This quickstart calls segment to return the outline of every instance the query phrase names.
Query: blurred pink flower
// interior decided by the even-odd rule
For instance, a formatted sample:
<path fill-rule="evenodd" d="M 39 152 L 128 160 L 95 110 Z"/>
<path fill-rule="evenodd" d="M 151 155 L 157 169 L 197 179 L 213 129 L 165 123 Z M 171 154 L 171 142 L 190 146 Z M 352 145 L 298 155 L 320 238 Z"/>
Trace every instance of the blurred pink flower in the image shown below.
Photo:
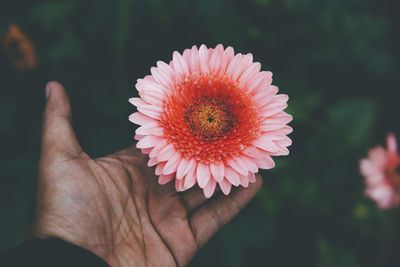
<path fill-rule="evenodd" d="M 137 107 L 138 111 L 130 116 L 130 121 L 142 126 L 136 130 L 137 147 L 144 153 L 149 155 L 149 166 L 157 165 L 155 172 L 159 177 L 159 184 L 165 184 L 175 179 L 176 191 L 183 191 L 192 187 L 197 183 L 207 198 L 211 197 L 217 185 L 225 195 L 229 194 L 232 185 L 248 187 L 249 182 L 255 182 L 255 175 L 259 168 L 268 169 L 275 167 L 271 156 L 285 155 L 289 153 L 287 146 L 291 146 L 291 139 L 286 136 L 293 130 L 286 124 L 292 120 L 292 116 L 283 111 L 287 106 L 288 95 L 277 95 L 278 88 L 272 85 L 272 72 L 260 72 L 261 64 L 253 61 L 252 54 L 235 54 L 231 47 L 225 48 L 220 44 L 214 49 L 203 45 L 198 49 L 196 45 L 180 54 L 174 51 L 172 61 L 168 64 L 158 60 L 157 67 L 151 68 L 151 75 L 138 80 L 136 85 L 140 98 L 131 98 L 130 102 Z"/>
<path fill-rule="evenodd" d="M 392 207 L 400 205 L 400 174 L 399 170 L 400 166 L 400 157 L 397 152 L 397 143 L 394 134 L 390 133 L 387 137 L 387 150 L 380 146 L 375 147 L 369 151 L 369 157 L 360 161 L 360 168 L 361 174 L 363 174 L 365 178 L 366 187 L 366 195 L 368 196 L 376 202 L 379 208 L 384 209 L 392 208 Z"/>

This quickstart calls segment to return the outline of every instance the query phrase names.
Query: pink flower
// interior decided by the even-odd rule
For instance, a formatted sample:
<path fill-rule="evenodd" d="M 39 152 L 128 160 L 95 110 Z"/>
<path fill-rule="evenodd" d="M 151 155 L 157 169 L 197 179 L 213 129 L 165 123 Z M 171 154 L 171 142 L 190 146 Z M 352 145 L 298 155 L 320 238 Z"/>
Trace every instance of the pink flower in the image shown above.
<path fill-rule="evenodd" d="M 387 150 L 380 146 L 375 147 L 369 151 L 369 158 L 363 159 L 360 162 L 360 172 L 364 175 L 366 184 L 366 195 L 377 202 L 378 208 L 385 209 L 400 205 L 400 174 L 399 170 L 400 164 L 400 157 L 397 152 L 397 144 L 395 136 L 390 133 L 387 137 Z"/>
<path fill-rule="evenodd" d="M 158 60 L 157 67 L 151 67 L 151 75 L 138 80 L 136 86 L 141 98 L 131 98 L 130 102 L 137 107 L 138 111 L 130 116 L 130 121 L 142 126 L 136 130 L 137 147 L 144 153 L 149 155 L 149 166 L 156 166 L 155 172 L 159 177 L 159 184 L 165 184 L 175 179 L 176 191 L 183 191 L 192 187 L 197 183 L 207 198 L 211 197 L 217 184 L 225 195 L 229 194 L 232 185 L 247 187 L 250 182 L 255 182 L 255 174 L 260 169 L 269 169 L 275 167 L 271 156 L 288 155 L 287 146 L 291 146 L 291 139 L 286 136 L 293 131 L 287 124 L 293 117 L 283 111 L 287 106 L 288 95 L 277 95 L 278 88 L 272 85 L 272 72 L 260 72 L 261 64 L 253 61 L 252 54 L 235 54 L 231 46 L 225 49 L 220 44 L 214 49 L 203 45 L 198 49 L 196 45 L 180 54 L 174 51 L 172 61 L 168 64 Z"/>

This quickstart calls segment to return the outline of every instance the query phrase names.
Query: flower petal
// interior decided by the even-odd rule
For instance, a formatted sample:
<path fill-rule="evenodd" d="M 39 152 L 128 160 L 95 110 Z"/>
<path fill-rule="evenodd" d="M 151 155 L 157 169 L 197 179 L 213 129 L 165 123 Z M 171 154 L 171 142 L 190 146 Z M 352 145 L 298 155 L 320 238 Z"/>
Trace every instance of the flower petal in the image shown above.
<path fill-rule="evenodd" d="M 160 152 L 164 147 L 168 145 L 168 143 L 167 139 L 163 139 L 163 140 L 157 143 L 157 144 L 150 153 L 149 156 L 151 158 L 156 158 Z"/>
<path fill-rule="evenodd" d="M 211 172 L 209 166 L 205 164 L 199 162 L 197 165 L 197 169 L 196 173 L 197 177 L 197 181 L 200 187 L 200 188 L 204 188 L 210 179 Z"/>
<path fill-rule="evenodd" d="M 139 111 L 144 114 L 152 118 L 159 120 L 161 117 L 161 113 L 163 112 L 163 108 L 161 107 L 147 104 L 145 105 L 141 105 L 137 107 L 138 111 Z"/>
<path fill-rule="evenodd" d="M 156 167 L 155 171 L 155 175 L 161 175 L 166 164 L 166 162 L 159 162 Z"/>
<path fill-rule="evenodd" d="M 272 140 L 267 137 L 266 137 L 263 135 L 262 135 L 256 139 L 253 143 L 254 146 L 259 148 L 265 150 L 265 151 L 274 152 L 278 151 L 278 147 L 274 144 Z"/>
<path fill-rule="evenodd" d="M 245 155 L 249 157 L 254 158 L 262 157 L 266 152 L 259 149 L 252 145 L 247 147 L 241 152 Z"/>
<path fill-rule="evenodd" d="M 178 75 L 186 76 L 190 74 L 189 72 L 189 68 L 184 59 L 176 50 L 173 54 L 173 58 L 172 63 L 173 61 L 173 66 Z"/>
<path fill-rule="evenodd" d="M 220 188 L 224 195 L 228 195 L 230 193 L 231 189 L 231 183 L 225 179 L 223 181 L 218 183 Z"/>
<path fill-rule="evenodd" d="M 185 171 L 188 164 L 189 164 L 189 160 L 185 158 L 182 158 L 179 164 L 177 169 L 177 173 L 176 177 L 177 179 L 181 179 L 183 178 L 185 174 L 184 171 Z"/>
<path fill-rule="evenodd" d="M 213 194 L 215 190 L 216 186 L 216 182 L 212 177 L 204 188 L 203 190 L 206 198 L 210 198 Z"/>
<path fill-rule="evenodd" d="M 199 56 L 200 70 L 204 73 L 208 73 L 209 69 L 208 65 L 209 59 L 209 51 L 205 45 L 204 44 L 200 46 L 199 52 Z"/>
<path fill-rule="evenodd" d="M 175 173 L 178 167 L 181 157 L 180 153 L 176 152 L 168 159 L 168 160 L 163 170 L 163 174 L 167 175 L 168 174 Z"/>
<path fill-rule="evenodd" d="M 170 159 L 175 153 L 177 153 L 174 148 L 173 144 L 168 144 L 161 150 L 157 156 L 157 159 L 160 161 L 166 161 Z"/>
<path fill-rule="evenodd" d="M 140 125 L 145 125 L 150 124 L 155 126 L 158 125 L 158 122 L 152 118 L 140 112 L 135 112 L 129 116 L 129 120 L 134 123 Z"/>
<path fill-rule="evenodd" d="M 226 159 L 226 160 L 229 166 L 230 166 L 239 173 L 245 175 L 248 173 L 248 169 L 247 168 L 243 163 L 241 160 L 236 157 L 230 157 Z"/>
<path fill-rule="evenodd" d="M 191 188 L 192 187 L 196 184 L 197 180 L 196 175 L 196 168 L 191 168 L 186 175 L 183 180 L 184 180 L 184 188 L 187 189 Z"/>
<path fill-rule="evenodd" d="M 147 163 L 148 167 L 151 167 L 157 164 L 159 162 L 154 158 L 149 158 L 148 165 Z"/>
<path fill-rule="evenodd" d="M 210 165 L 210 169 L 213 176 L 217 182 L 219 182 L 223 180 L 224 176 L 224 166 L 223 162 L 217 162 L 215 163 L 211 163 Z"/>
<path fill-rule="evenodd" d="M 249 182 L 248 175 L 239 175 L 240 181 L 240 185 L 247 188 L 249 186 Z"/>
<path fill-rule="evenodd" d="M 173 180 L 175 175 L 173 174 L 166 175 L 162 174 L 159 176 L 158 183 L 161 185 L 163 185 Z"/>
<path fill-rule="evenodd" d="M 156 146 L 156 144 L 162 140 L 160 137 L 149 135 L 150 136 L 146 136 L 139 141 L 136 146 L 136 147 L 140 149 L 143 148 L 150 148 Z"/>
<path fill-rule="evenodd" d="M 256 178 L 254 173 L 253 172 L 249 172 L 249 174 L 248 178 L 249 182 L 254 183 L 256 182 Z"/>
<path fill-rule="evenodd" d="M 164 136 L 164 128 L 160 127 L 156 127 L 145 125 L 147 126 L 142 126 L 136 129 L 135 133 L 141 135 L 151 135 L 160 136 L 160 137 Z"/>
<path fill-rule="evenodd" d="M 275 167 L 275 164 L 272 158 L 268 155 L 265 155 L 261 158 L 254 158 L 255 163 L 257 164 L 258 168 L 263 169 L 270 169 Z"/>
<path fill-rule="evenodd" d="M 226 167 L 225 170 L 225 179 L 227 179 L 232 185 L 237 186 L 240 184 L 240 180 L 239 175 L 236 171 L 229 167 Z"/>
<path fill-rule="evenodd" d="M 247 165 L 248 170 L 249 170 L 254 173 L 258 172 L 258 168 L 256 163 L 251 159 L 245 156 L 244 156 L 240 157 L 240 158 L 245 165 L 246 167 Z"/>

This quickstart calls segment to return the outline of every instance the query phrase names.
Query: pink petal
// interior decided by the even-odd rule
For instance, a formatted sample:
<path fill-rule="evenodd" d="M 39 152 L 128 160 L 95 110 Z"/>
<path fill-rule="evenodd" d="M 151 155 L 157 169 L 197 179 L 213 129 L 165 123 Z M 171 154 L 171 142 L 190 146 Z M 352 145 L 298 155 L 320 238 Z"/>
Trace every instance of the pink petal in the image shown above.
<path fill-rule="evenodd" d="M 163 105 L 163 99 L 160 99 L 160 94 L 154 91 L 139 91 L 139 95 L 146 103 L 154 105 L 161 106 Z"/>
<path fill-rule="evenodd" d="M 261 68 L 261 64 L 257 62 L 256 62 L 252 64 L 244 71 L 239 80 L 239 86 L 240 86 L 244 87 L 246 83 L 247 83 L 249 78 L 254 78 L 252 77 L 256 75 L 255 74 L 259 73 L 259 72 Z"/>
<path fill-rule="evenodd" d="M 264 117 L 268 117 L 276 114 L 282 111 L 287 108 L 287 103 L 279 103 L 278 101 L 276 104 L 273 100 L 270 104 L 261 109 L 260 112 Z"/>
<path fill-rule="evenodd" d="M 245 156 L 244 156 L 240 157 L 240 158 L 248 169 L 249 170 L 254 173 L 258 172 L 258 168 L 256 163 L 251 159 Z"/>
<path fill-rule="evenodd" d="M 230 157 L 226 159 L 226 160 L 229 166 L 230 166 L 239 173 L 246 175 L 248 173 L 248 169 L 247 168 L 243 163 L 241 160 L 236 157 Z"/>
<path fill-rule="evenodd" d="M 195 172 L 197 165 L 197 163 L 195 159 L 193 158 L 191 158 L 188 163 L 184 171 L 183 170 L 183 175 L 185 175 L 191 171 L 192 169 Z"/>
<path fill-rule="evenodd" d="M 286 148 L 281 148 L 283 147 L 279 148 L 279 150 L 275 152 L 271 152 L 270 155 L 273 156 L 285 156 L 289 154 L 289 150 Z"/>
<path fill-rule="evenodd" d="M 149 158 L 148 164 L 147 162 L 148 167 L 151 167 L 157 164 L 159 162 L 154 158 Z"/>
<path fill-rule="evenodd" d="M 155 175 L 161 175 L 166 164 L 166 162 L 159 162 L 156 167 L 155 171 Z"/>
<path fill-rule="evenodd" d="M 163 114 L 163 108 L 158 106 L 152 105 L 145 104 L 147 105 L 142 105 L 137 107 L 138 111 L 139 111 L 144 114 L 150 117 L 159 120 L 161 117 L 162 112 Z"/>
<path fill-rule="evenodd" d="M 263 91 L 267 91 L 270 86 L 272 82 L 272 73 L 263 71 L 264 72 L 259 72 L 246 82 L 245 87 L 246 88 L 248 88 L 248 92 L 252 94 L 256 94 L 259 92 Z"/>
<path fill-rule="evenodd" d="M 151 135 L 160 136 L 164 136 L 164 128 L 160 127 L 156 127 L 145 125 L 147 126 L 142 126 L 136 129 L 135 133 L 141 135 Z"/>
<path fill-rule="evenodd" d="M 216 182 L 212 177 L 204 188 L 203 190 L 206 198 L 210 198 L 213 194 L 215 190 L 216 186 Z"/>
<path fill-rule="evenodd" d="M 210 164 L 210 169 L 213 176 L 217 182 L 223 181 L 222 180 L 224 176 L 224 166 L 223 162 L 215 162 Z"/>
<path fill-rule="evenodd" d="M 248 175 L 239 175 L 240 181 L 240 185 L 247 188 L 249 186 L 249 182 Z"/>
<path fill-rule="evenodd" d="M 174 148 L 173 144 L 168 144 L 161 150 L 157 156 L 157 159 L 160 161 L 166 161 L 170 159 L 171 157 L 177 153 Z"/>
<path fill-rule="evenodd" d="M 249 171 L 249 175 L 248 178 L 249 182 L 254 183 L 256 182 L 256 178 L 254 173 L 250 172 Z"/>
<path fill-rule="evenodd" d="M 191 168 L 184 178 L 184 188 L 187 189 L 191 188 L 192 187 L 196 184 L 197 181 L 196 176 L 196 168 Z"/>
<path fill-rule="evenodd" d="M 137 97 L 133 97 L 129 99 L 129 102 L 133 105 L 137 107 L 145 105 L 148 105 L 148 103 L 147 103 L 142 99 Z"/>
<path fill-rule="evenodd" d="M 239 67 L 237 67 L 233 73 L 233 74 L 232 78 L 235 80 L 239 80 L 242 76 L 244 72 L 244 71 L 248 69 L 253 60 L 253 57 L 251 53 L 247 53 L 249 54 L 243 55 L 241 56 Z"/>
<path fill-rule="evenodd" d="M 199 162 L 197 165 L 197 171 L 196 171 L 198 186 L 199 184 L 200 188 L 204 188 L 210 179 L 211 171 L 210 172 L 210 167 L 207 165 Z"/>
<path fill-rule="evenodd" d="M 159 177 L 158 182 L 160 185 L 163 185 L 173 180 L 174 178 L 174 174 L 165 175 L 161 174 Z"/>
<path fill-rule="evenodd" d="M 270 169 L 275 167 L 275 164 L 271 157 L 267 155 L 265 155 L 261 158 L 254 158 L 255 163 L 257 164 L 258 168 L 263 169 Z"/>
<path fill-rule="evenodd" d="M 270 131 L 278 130 L 284 127 L 285 125 L 286 124 L 278 123 L 268 123 L 263 124 L 260 124 L 260 128 L 259 128 L 260 130 L 265 132 Z"/>
<path fill-rule="evenodd" d="M 283 138 L 276 141 L 274 142 L 280 147 L 284 147 L 291 146 L 292 144 L 292 140 L 288 137 L 287 136 L 283 137 Z"/>
<path fill-rule="evenodd" d="M 293 119 L 292 115 L 286 113 L 286 112 L 283 111 L 273 116 L 266 119 L 263 123 L 278 123 L 285 124 L 289 123 Z"/>
<path fill-rule="evenodd" d="M 168 145 L 168 143 L 167 139 L 164 139 L 158 143 L 157 144 L 150 153 L 149 156 L 151 158 L 156 158 L 160 152 L 163 148 Z"/>
<path fill-rule="evenodd" d="M 163 170 L 163 174 L 167 175 L 168 174 L 175 173 L 178 167 L 179 163 L 181 159 L 181 157 L 180 153 L 176 152 L 171 158 L 169 158 Z"/>
<path fill-rule="evenodd" d="M 135 134 L 134 139 L 139 141 L 145 137 L 145 135 L 136 135 Z"/>
<path fill-rule="evenodd" d="M 279 132 L 284 135 L 288 135 L 288 134 L 292 133 L 293 130 L 292 127 L 291 127 L 287 125 L 286 124 L 283 128 L 279 129 Z"/>
<path fill-rule="evenodd" d="M 139 79 L 135 85 L 138 91 L 141 92 L 152 92 L 150 93 L 159 99 L 162 100 L 165 98 L 165 88 L 154 80 L 144 79 Z"/>
<path fill-rule="evenodd" d="M 145 148 L 151 148 L 155 146 L 158 142 L 162 141 L 163 140 L 159 137 L 150 135 L 148 136 L 146 136 L 139 141 L 136 146 L 136 147 L 140 149 Z"/>
<path fill-rule="evenodd" d="M 237 186 L 239 185 L 240 181 L 239 175 L 236 171 L 229 167 L 226 167 L 225 170 L 225 176 L 226 178 L 232 185 Z"/>
<path fill-rule="evenodd" d="M 178 166 L 177 171 L 176 178 L 178 179 L 182 179 L 185 175 L 184 171 L 185 171 L 188 164 L 189 164 L 189 160 L 183 157 L 180 162 Z"/>
<path fill-rule="evenodd" d="M 198 49 L 196 46 L 193 46 L 191 50 L 190 65 L 190 69 L 191 73 L 198 72 L 200 71 L 199 52 Z"/>
<path fill-rule="evenodd" d="M 151 71 L 152 75 L 157 82 L 166 87 L 169 88 L 169 86 L 173 84 L 174 80 L 174 72 L 170 66 L 164 62 L 160 61 L 158 61 L 157 64 L 157 68 L 153 67 L 152 66 Z"/>
<path fill-rule="evenodd" d="M 252 158 L 255 158 L 263 156 L 266 152 L 259 149 L 251 145 L 251 146 L 246 147 L 242 152 L 243 154 Z"/>
<path fill-rule="evenodd" d="M 229 182 L 225 179 L 223 181 L 218 183 L 220 188 L 224 195 L 228 195 L 230 193 L 231 189 L 231 183 Z"/>
<path fill-rule="evenodd" d="M 260 135 L 254 142 L 253 140 L 253 144 L 256 148 L 257 147 L 266 151 L 272 152 L 276 152 L 278 149 L 278 147 L 274 144 L 272 140 L 267 137 L 263 136 L 265 135 Z"/>
<path fill-rule="evenodd" d="M 175 180 L 175 187 L 177 192 L 180 192 L 185 190 L 184 185 L 184 181 L 182 180 Z"/>
<path fill-rule="evenodd" d="M 129 120 L 133 123 L 140 125 L 145 125 L 150 124 L 155 126 L 158 125 L 158 122 L 150 117 L 139 112 L 135 112 L 129 116 Z"/>
<path fill-rule="evenodd" d="M 252 53 L 248 53 L 244 55 L 242 59 L 242 65 L 246 67 L 246 70 L 253 62 L 253 57 Z"/>
<path fill-rule="evenodd" d="M 142 151 L 141 152 L 145 154 L 149 154 L 152 150 L 152 148 L 144 148 L 140 150 Z"/>
<path fill-rule="evenodd" d="M 223 54 L 221 62 L 220 70 L 221 74 L 225 74 L 227 68 L 230 63 L 234 57 L 234 52 L 233 48 L 229 46 L 230 47 L 227 47 Z"/>
<path fill-rule="evenodd" d="M 199 60 L 201 72 L 206 73 L 209 71 L 208 65 L 209 59 L 209 52 L 206 46 L 204 44 L 200 46 L 199 53 Z"/>
<path fill-rule="evenodd" d="M 283 128 L 284 127 L 290 127 L 285 124 L 289 123 L 292 119 L 292 116 L 283 111 L 282 111 L 273 116 L 265 118 L 260 124 L 260 130 L 265 131 L 271 131 Z M 291 132 L 291 128 L 285 128 L 285 129 L 280 131 L 280 132 L 285 131 L 284 135 L 285 134 L 287 134 Z"/>
<path fill-rule="evenodd" d="M 277 101 L 279 102 L 274 101 L 275 96 L 276 98 L 276 94 L 278 91 L 278 87 L 274 86 L 270 86 L 267 90 L 258 90 L 256 94 L 253 96 L 253 100 L 257 103 L 259 104 L 259 105 L 262 109 L 266 109 L 272 105 L 273 104 L 277 104 L 278 102 L 280 106 L 282 103 L 286 103 L 288 101 L 282 102 L 284 101 Z"/>
<path fill-rule="evenodd" d="M 186 76 L 190 74 L 189 72 L 189 68 L 186 63 L 184 59 L 179 53 L 175 51 L 173 54 L 173 65 L 176 72 L 181 75 Z"/>
<path fill-rule="evenodd" d="M 210 56 L 210 60 L 209 65 L 211 72 L 218 72 L 221 64 L 221 59 L 223 51 L 223 46 L 221 45 L 217 45 L 217 46 Z"/>

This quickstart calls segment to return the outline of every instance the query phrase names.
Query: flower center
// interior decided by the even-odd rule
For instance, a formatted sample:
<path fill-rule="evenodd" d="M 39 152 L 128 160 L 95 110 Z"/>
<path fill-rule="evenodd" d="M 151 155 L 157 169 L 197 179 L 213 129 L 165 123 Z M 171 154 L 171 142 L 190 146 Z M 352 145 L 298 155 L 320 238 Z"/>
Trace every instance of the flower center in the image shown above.
<path fill-rule="evenodd" d="M 173 143 L 175 150 L 182 154 L 185 158 L 193 158 L 202 163 L 218 162 L 231 155 L 237 155 L 259 135 L 259 116 L 258 111 L 250 95 L 233 81 L 218 74 L 194 74 L 178 82 L 172 88 L 172 92 L 163 103 L 164 115 L 161 120 L 161 124 L 170 143 Z"/>
<path fill-rule="evenodd" d="M 235 124 L 235 119 L 232 113 L 231 108 L 222 100 L 215 98 L 203 97 L 198 99 L 191 104 L 188 109 L 185 113 L 185 121 L 187 124 L 193 135 L 202 140 L 216 140 L 222 137 L 226 134 L 229 133 Z"/>

